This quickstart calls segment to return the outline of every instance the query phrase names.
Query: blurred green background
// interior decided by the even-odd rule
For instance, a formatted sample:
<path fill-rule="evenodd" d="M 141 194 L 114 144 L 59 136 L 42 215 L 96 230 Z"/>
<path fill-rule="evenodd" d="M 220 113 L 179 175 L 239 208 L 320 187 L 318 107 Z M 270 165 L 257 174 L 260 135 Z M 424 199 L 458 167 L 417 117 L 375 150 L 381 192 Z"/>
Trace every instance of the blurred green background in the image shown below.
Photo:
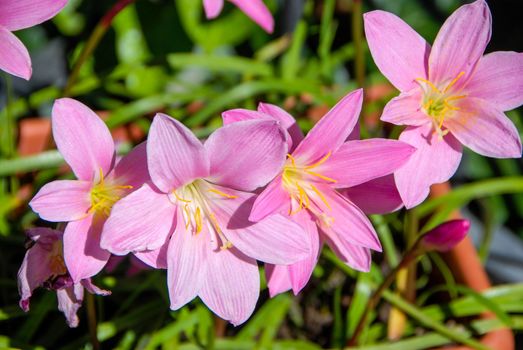
<path fill-rule="evenodd" d="M 255 108 L 260 100 L 280 105 L 297 117 L 302 128 L 307 131 L 341 96 L 363 84 L 367 98 L 361 122 L 362 137 L 396 137 L 402 129 L 381 123 L 378 116 L 386 102 L 397 93 L 376 68 L 363 40 L 356 40 L 361 30 L 361 13 L 378 8 L 398 14 L 431 43 L 447 16 L 464 2 L 456 0 L 367 0 L 362 2 L 350 0 L 266 0 L 276 18 L 276 31 L 269 36 L 229 3 L 220 17 L 209 22 L 204 18 L 200 0 L 139 0 L 118 14 L 92 54 L 79 69 L 77 79 L 71 82 L 71 73 L 98 22 L 117 1 L 74 0 L 52 21 L 16 33 L 30 50 L 35 71 L 30 83 L 3 74 L 0 87 L 0 348 L 91 349 L 85 305 L 80 311 L 81 326 L 70 330 L 56 307 L 56 296 L 42 289 L 33 295 L 31 312 L 25 315 L 18 307 L 16 274 L 24 255 L 25 228 L 45 224 L 26 206 L 29 199 L 46 181 L 72 176 L 61 168 L 62 161 L 48 136 L 48 119 L 53 101 L 66 93 L 100 112 L 116 134 L 122 152 L 144 139 L 154 113 L 161 111 L 183 121 L 202 138 L 221 125 L 220 112 L 230 108 Z M 179 311 L 170 312 L 164 271 L 146 271 L 128 276 L 128 260 L 95 279 L 99 286 L 113 291 L 112 296 L 95 298 L 98 321 L 97 333 L 103 349 L 211 349 L 310 349 L 343 347 L 361 316 L 370 292 L 396 263 L 406 244 L 403 233 L 405 211 L 372 218 L 385 248 L 384 254 L 375 254 L 373 270 L 363 275 L 345 267 L 327 248 L 308 286 L 296 298 L 289 293 L 270 299 L 264 284 L 256 313 L 243 326 L 235 328 L 216 319 L 198 299 Z M 508 325 L 518 333 L 523 327 L 523 249 L 523 164 L 521 160 L 493 160 L 467 152 L 453 183 L 459 195 L 451 197 L 439 214 L 458 208 L 473 222 L 473 237 L 492 280 L 501 285 L 481 295 L 457 286 L 449 268 L 439 254 L 431 254 L 420 259 L 415 287 L 418 295 L 412 313 L 405 311 L 402 298 L 391 292 L 373 313 L 361 345 L 368 349 L 421 349 L 453 342 L 434 328 L 434 324 L 451 327 L 471 338 L 502 324 Z M 523 2 L 516 0 L 489 1 L 493 16 L 493 36 L 487 52 L 500 50 L 523 51 Z M 408 314 L 402 339 L 392 347 L 387 338 L 388 311 L 392 305 Z M 523 133 L 522 108 L 507 113 Z M 474 317 L 487 309 L 498 317 L 492 322 L 475 321 Z M 419 212 L 431 213 L 430 203 Z"/>

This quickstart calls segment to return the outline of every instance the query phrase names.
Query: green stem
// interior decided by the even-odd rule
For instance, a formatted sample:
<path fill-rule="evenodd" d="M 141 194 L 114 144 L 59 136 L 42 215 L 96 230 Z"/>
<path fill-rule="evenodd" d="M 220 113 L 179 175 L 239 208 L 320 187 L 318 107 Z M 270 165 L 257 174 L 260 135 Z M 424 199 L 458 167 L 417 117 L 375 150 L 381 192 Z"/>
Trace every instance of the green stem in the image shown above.
<path fill-rule="evenodd" d="M 87 292 L 87 301 L 86 299 L 89 333 L 93 350 L 100 350 L 100 344 L 97 335 L 97 324 L 95 304 L 95 300 L 93 294 Z"/>
<path fill-rule="evenodd" d="M 355 51 L 355 70 L 356 80 L 359 87 L 363 88 L 365 84 L 365 55 L 363 41 L 362 0 L 354 0 L 353 4 L 352 19 L 352 28 L 353 40 Z"/>
<path fill-rule="evenodd" d="M 104 16 L 99 22 L 92 33 L 75 63 L 64 89 L 63 96 L 70 96 L 71 91 L 79 76 L 81 69 L 84 64 L 92 54 L 105 34 L 108 30 L 115 16 L 129 5 L 133 3 L 136 0 L 119 0 Z"/>
<path fill-rule="evenodd" d="M 383 294 L 394 281 L 399 271 L 406 267 L 414 260 L 418 257 L 421 251 L 420 246 L 421 239 L 419 239 L 405 254 L 399 264 L 395 266 L 393 270 L 391 270 L 369 299 L 365 308 L 364 313 L 360 319 L 351 338 L 348 343 L 348 345 L 356 345 L 359 337 L 361 334 L 367 322 L 368 317 L 371 311 L 374 310 Z"/>

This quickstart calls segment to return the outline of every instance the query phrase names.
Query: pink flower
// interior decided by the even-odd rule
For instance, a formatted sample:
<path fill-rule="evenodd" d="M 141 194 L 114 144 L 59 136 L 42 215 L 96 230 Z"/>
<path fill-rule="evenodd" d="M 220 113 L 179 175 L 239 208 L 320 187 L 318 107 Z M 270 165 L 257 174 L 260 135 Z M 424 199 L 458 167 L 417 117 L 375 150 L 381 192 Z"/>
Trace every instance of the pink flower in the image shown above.
<path fill-rule="evenodd" d="M 33 292 L 36 288 L 41 287 L 56 291 L 58 299 L 58 309 L 63 312 L 70 327 L 76 327 L 79 321 L 77 315 L 77 311 L 81 306 L 84 294 L 84 288 L 93 294 L 106 295 L 111 293 L 97 287 L 88 279 L 81 280 L 79 283 L 74 283 L 69 275 L 63 259 L 62 236 L 62 232 L 46 228 L 36 228 L 28 230 L 27 234 L 32 241 L 32 245 L 27 251 L 21 266 L 18 272 L 18 285 L 20 296 L 20 306 L 25 312 L 29 311 L 29 302 Z"/>
<path fill-rule="evenodd" d="M 462 6 L 448 18 L 439 32 L 432 48 L 426 41 L 404 22 L 393 14 L 382 11 L 375 11 L 365 14 L 365 31 L 373 58 L 381 71 L 402 94 L 387 103 L 381 119 L 399 125 L 409 125 L 399 138 L 419 149 L 404 166 L 395 173 L 395 180 L 402 198 L 407 208 L 414 207 L 425 199 L 432 184 L 446 181 L 454 174 L 460 164 L 463 144 L 479 154 L 500 158 L 521 157 L 521 142 L 516 128 L 503 112 L 523 104 L 523 54 L 514 52 L 496 52 L 482 56 L 491 35 L 491 14 L 485 1 L 479 0 L 471 4 Z"/>
<path fill-rule="evenodd" d="M 407 161 L 415 149 L 403 142 L 380 139 L 346 141 L 356 125 L 362 104 L 362 90 L 358 90 L 346 96 L 324 116 L 304 138 L 293 117 L 278 107 L 261 103 L 258 111 L 234 110 L 225 112 L 223 116 L 225 124 L 250 119 L 277 119 L 287 129 L 289 136 L 288 140 L 291 151 L 279 174 L 256 199 L 250 217 L 251 221 L 259 221 L 277 213 L 287 215 L 306 230 L 311 237 L 311 254 L 304 260 L 288 266 L 266 265 L 270 294 L 274 295 L 292 288 L 297 294 L 308 281 L 317 262 L 322 242 L 326 241 L 342 260 L 355 269 L 368 271 L 370 266 L 370 250 L 381 251 L 381 246 L 373 227 L 360 208 L 338 191 L 361 186 L 369 186 L 352 192 L 351 197 L 360 199 L 372 211 L 392 210 L 399 207 L 392 180 L 383 177 L 390 174 Z M 365 198 L 360 193 L 373 193 L 372 186 L 379 186 L 388 192 L 380 199 L 392 201 L 390 205 L 372 205 L 373 198 Z"/>
<path fill-rule="evenodd" d="M 470 228 L 470 223 L 468 220 L 460 219 L 448 221 L 427 232 L 423 237 L 422 242 L 423 246 L 427 249 L 443 252 L 449 251 L 453 248 L 465 238 Z"/>
<path fill-rule="evenodd" d="M 28 51 L 22 42 L 11 32 L 37 25 L 53 17 L 67 4 L 67 0 L 0 0 L 0 69 L 10 74 L 29 80 L 32 74 L 31 60 Z"/>
<path fill-rule="evenodd" d="M 110 255 L 108 251 L 101 249 L 99 244 L 102 227 L 111 210 L 112 205 L 122 197 L 136 189 L 149 179 L 146 166 L 145 144 L 139 145 L 115 166 L 115 149 L 114 142 L 106 125 L 97 115 L 86 106 L 75 100 L 65 98 L 55 101 L 52 114 L 52 124 L 53 136 L 58 149 L 72 169 L 78 180 L 59 180 L 46 184 L 35 196 L 28 205 L 43 219 L 52 222 L 68 222 L 64 232 L 64 256 L 66 265 L 75 283 L 95 275 L 105 266 Z"/>
<path fill-rule="evenodd" d="M 257 223 L 249 222 L 248 218 L 255 196 L 249 192 L 263 186 L 275 176 L 283 164 L 287 150 L 284 132 L 276 121 L 247 121 L 225 126 L 214 132 L 203 145 L 183 124 L 166 115 L 158 114 L 153 121 L 147 143 L 148 166 L 152 181 L 118 202 L 104 228 L 101 245 L 118 256 L 134 251 L 138 257 L 155 268 L 168 268 L 168 285 L 172 309 L 178 309 L 197 296 L 218 315 L 236 325 L 245 321 L 253 311 L 259 294 L 259 272 L 255 259 L 270 263 L 287 264 L 301 260 L 308 255 L 309 238 L 301 228 L 283 216 L 277 215 Z"/>
<path fill-rule="evenodd" d="M 262 0 L 227 0 L 236 6 L 268 33 L 272 33 L 274 28 L 274 20 L 269 10 L 265 5 Z M 224 0 L 203 0 L 204 9 L 208 19 L 216 18 L 222 10 L 224 4 Z"/>

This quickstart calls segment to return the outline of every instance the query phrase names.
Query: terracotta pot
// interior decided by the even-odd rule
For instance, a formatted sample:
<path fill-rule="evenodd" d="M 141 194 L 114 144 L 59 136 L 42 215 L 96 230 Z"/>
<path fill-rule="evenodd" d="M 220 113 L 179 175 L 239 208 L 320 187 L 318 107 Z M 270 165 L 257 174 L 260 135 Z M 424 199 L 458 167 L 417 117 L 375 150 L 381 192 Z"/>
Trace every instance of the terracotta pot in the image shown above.
<path fill-rule="evenodd" d="M 457 281 L 467 286 L 476 291 L 481 292 L 491 287 L 491 284 L 470 237 L 466 237 L 463 241 L 447 253 L 443 254 Z M 514 336 L 511 330 L 507 328 L 503 328 L 485 334 L 479 341 L 485 345 L 495 350 L 514 350 L 515 347 Z M 450 185 L 446 183 L 431 186 L 431 197 L 438 197 L 450 192 Z M 442 350 L 471 350 L 471 348 L 464 346 L 449 347 L 439 348 Z M 495 317 L 492 313 L 487 312 L 479 316 L 483 319 Z M 452 214 L 452 218 L 459 218 L 460 214 L 457 211 Z"/>

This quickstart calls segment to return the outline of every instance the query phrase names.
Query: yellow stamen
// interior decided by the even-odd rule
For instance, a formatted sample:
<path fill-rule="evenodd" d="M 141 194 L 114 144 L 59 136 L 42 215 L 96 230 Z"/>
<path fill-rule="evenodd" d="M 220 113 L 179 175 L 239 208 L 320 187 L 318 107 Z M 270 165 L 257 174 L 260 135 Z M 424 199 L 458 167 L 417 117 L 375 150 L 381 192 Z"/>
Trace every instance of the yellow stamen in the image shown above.
<path fill-rule="evenodd" d="M 197 207 L 196 211 L 194 216 L 196 225 L 196 234 L 200 233 L 202 229 L 203 224 L 202 223 L 202 218 L 201 214 L 200 207 Z"/>
<path fill-rule="evenodd" d="M 328 208 L 329 210 L 333 210 L 332 209 L 325 197 L 313 184 L 310 184 L 311 189 L 318 195 L 323 202 Z"/>
<path fill-rule="evenodd" d="M 179 201 L 187 203 L 191 203 L 191 201 L 189 200 L 184 199 L 177 195 L 176 190 L 173 190 L 172 192 L 176 199 Z"/>
<path fill-rule="evenodd" d="M 287 156 L 291 161 L 293 167 L 296 167 L 296 163 L 295 159 L 291 154 L 287 154 Z"/>
<path fill-rule="evenodd" d="M 332 152 L 330 150 L 328 153 L 317 162 L 311 165 L 305 167 L 305 169 L 311 169 L 319 166 L 329 159 L 329 156 L 330 158 Z"/>
<path fill-rule="evenodd" d="M 444 93 L 448 92 L 453 85 L 455 85 L 455 83 L 465 74 L 463 71 L 459 73 L 457 77 L 452 80 L 443 91 L 443 93 Z"/>
<path fill-rule="evenodd" d="M 100 167 L 99 174 L 100 179 L 98 183 L 91 189 L 90 194 L 92 206 L 89 210 L 89 213 L 96 212 L 102 213 L 103 215 L 108 216 L 109 215 L 113 205 L 119 200 L 121 199 L 122 190 L 132 189 L 134 186 L 126 185 L 109 185 L 105 183 L 105 179 L 104 176 L 103 171 Z"/>
<path fill-rule="evenodd" d="M 441 92 L 433 83 L 428 80 L 421 78 L 416 78 L 415 80 L 425 83 L 435 92 L 441 94 Z"/>
<path fill-rule="evenodd" d="M 221 196 L 229 199 L 233 199 L 237 198 L 237 196 L 231 195 L 223 192 L 219 190 L 214 188 L 211 188 L 207 190 L 210 192 L 215 193 Z"/>
<path fill-rule="evenodd" d="M 326 181 L 333 182 L 331 183 L 335 183 L 338 181 L 336 180 L 331 178 L 315 172 L 313 172 L 309 170 L 305 170 L 306 173 L 320 178 Z"/>

